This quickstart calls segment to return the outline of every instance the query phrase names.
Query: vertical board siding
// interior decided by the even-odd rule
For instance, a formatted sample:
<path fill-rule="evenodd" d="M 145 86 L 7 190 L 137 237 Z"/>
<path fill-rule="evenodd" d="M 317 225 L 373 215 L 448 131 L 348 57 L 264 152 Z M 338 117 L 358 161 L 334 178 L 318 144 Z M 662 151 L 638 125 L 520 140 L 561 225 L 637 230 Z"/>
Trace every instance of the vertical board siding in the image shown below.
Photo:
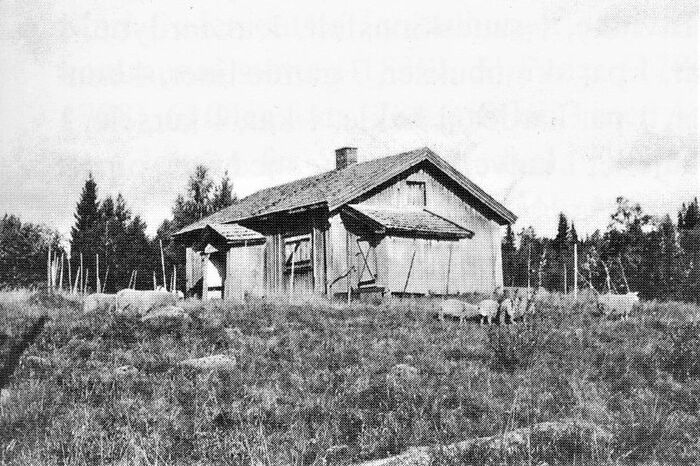
<path fill-rule="evenodd" d="M 325 228 L 315 222 L 312 233 L 312 251 L 313 273 L 313 284 L 314 292 L 318 294 L 322 294 L 326 293 L 326 263 L 325 252 L 326 248 L 325 239 Z"/>
<path fill-rule="evenodd" d="M 266 240 L 264 253 L 265 261 L 265 283 L 266 293 L 278 293 L 283 291 L 284 244 L 281 234 L 277 233 L 275 234 L 267 235 Z"/>
<path fill-rule="evenodd" d="M 386 254 L 385 259 L 381 261 L 386 263 L 385 267 L 388 271 L 387 278 L 388 287 L 391 292 L 401 292 L 425 294 L 444 294 L 447 284 L 447 277 L 449 250 L 457 242 L 431 239 L 396 237 L 385 237 L 382 243 L 386 247 L 378 249 L 378 256 Z M 450 293 L 456 292 L 453 288 L 458 281 L 454 279 L 455 267 L 453 262 L 450 272 Z"/>
<path fill-rule="evenodd" d="M 329 219 L 330 226 L 327 233 L 328 241 L 326 247 L 327 278 L 331 293 L 347 292 L 347 280 L 343 279 L 335 281 L 339 277 L 345 274 L 348 268 L 347 259 L 347 249 L 346 245 L 347 239 L 347 232 L 341 220 L 340 215 L 336 214 Z M 336 282 L 331 286 L 334 281 Z"/>
<path fill-rule="evenodd" d="M 449 294 L 464 293 L 476 291 L 490 293 L 495 287 L 503 284 L 500 244 L 501 240 L 501 228 L 496 222 L 488 219 L 467 203 L 456 193 L 425 170 L 421 169 L 411 174 L 364 200 L 362 204 L 384 207 L 402 208 L 413 204 L 407 181 L 425 182 L 426 208 L 474 231 L 474 237 L 453 242 L 434 240 L 396 238 L 387 242 L 390 247 L 382 254 L 386 254 L 388 271 L 391 276 L 388 281 L 391 291 L 402 291 L 405 279 L 408 269 L 404 270 L 403 266 L 408 267 L 414 248 L 417 252 L 409 286 L 412 290 L 414 278 L 419 277 L 412 292 L 419 293 L 444 293 L 446 288 L 447 272 L 447 263 L 449 256 L 449 243 L 452 244 L 452 262 L 450 267 Z"/>
<path fill-rule="evenodd" d="M 203 257 L 199 252 L 195 251 L 190 247 L 186 247 L 186 287 L 187 291 L 191 290 L 195 285 L 203 276 Z"/>
<path fill-rule="evenodd" d="M 376 247 L 377 278 L 377 286 L 385 288 L 385 292 L 389 293 L 397 290 L 391 289 L 390 276 L 392 272 L 390 263 L 388 259 L 388 243 L 390 242 L 390 238 L 385 237 L 380 240 Z"/>

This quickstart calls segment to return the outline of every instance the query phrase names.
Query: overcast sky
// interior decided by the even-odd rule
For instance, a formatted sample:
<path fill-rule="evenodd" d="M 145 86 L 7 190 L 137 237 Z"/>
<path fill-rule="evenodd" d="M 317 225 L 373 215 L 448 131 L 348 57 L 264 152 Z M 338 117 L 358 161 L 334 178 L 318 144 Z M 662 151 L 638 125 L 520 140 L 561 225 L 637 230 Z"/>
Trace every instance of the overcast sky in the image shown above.
<path fill-rule="evenodd" d="M 651 214 L 671 213 L 700 192 L 698 160 L 698 7 L 696 1 L 668 0 L 497 2 L 354 1 L 331 7 L 329 2 L 146 2 L 110 1 L 36 2 L 0 1 L 0 216 L 4 211 L 69 232 L 76 201 L 89 171 L 93 171 L 101 196 L 122 192 L 133 211 L 146 219 L 151 233 L 169 213 L 173 201 L 196 164 L 206 163 L 217 177 L 228 169 L 238 195 L 333 168 L 335 147 L 358 146 L 360 161 L 427 145 L 520 216 L 516 228 L 533 225 L 539 234 L 554 234 L 559 210 L 575 220 L 580 233 L 606 226 L 618 194 L 639 202 Z"/>

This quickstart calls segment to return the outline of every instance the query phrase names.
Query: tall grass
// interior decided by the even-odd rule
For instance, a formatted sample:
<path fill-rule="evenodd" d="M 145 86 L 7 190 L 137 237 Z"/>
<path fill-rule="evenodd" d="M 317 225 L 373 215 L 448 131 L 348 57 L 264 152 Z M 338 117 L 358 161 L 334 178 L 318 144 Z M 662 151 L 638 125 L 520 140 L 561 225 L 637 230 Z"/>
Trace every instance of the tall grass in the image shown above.
<path fill-rule="evenodd" d="M 528 464 L 538 458 L 581 464 L 661 462 L 695 464 L 700 460 L 700 374 L 697 369 L 698 333 L 692 323 L 700 310 L 675 303 L 645 303 L 628 323 L 590 317 L 593 306 L 583 297 L 577 302 L 560 294 L 539 298 L 535 322 L 492 328 L 439 322 L 433 318 L 431 304 L 414 303 L 338 305 L 319 300 L 291 302 L 280 299 L 245 303 L 186 301 L 183 306 L 193 319 L 188 326 L 149 327 L 132 315 L 83 314 L 71 301 L 52 302 L 29 295 L 0 296 L 0 334 L 17 335 L 34 316 L 48 313 L 53 317 L 37 340 L 26 352 L 4 398 L 0 423 L 0 463 L 5 464 L 344 464 L 389 456 L 418 445 L 436 446 L 503 433 L 548 421 L 577 418 L 611 433 L 610 441 L 592 445 L 588 437 L 533 438 L 542 448 L 519 451 L 507 457 L 478 449 L 440 457 L 444 464 Z M 177 365 L 183 359 L 221 353 L 236 357 L 237 367 L 223 373 L 196 373 Z M 397 371 L 397 364 L 417 369 L 415 374 Z M 114 371 L 122 366 L 134 367 L 136 371 Z"/>

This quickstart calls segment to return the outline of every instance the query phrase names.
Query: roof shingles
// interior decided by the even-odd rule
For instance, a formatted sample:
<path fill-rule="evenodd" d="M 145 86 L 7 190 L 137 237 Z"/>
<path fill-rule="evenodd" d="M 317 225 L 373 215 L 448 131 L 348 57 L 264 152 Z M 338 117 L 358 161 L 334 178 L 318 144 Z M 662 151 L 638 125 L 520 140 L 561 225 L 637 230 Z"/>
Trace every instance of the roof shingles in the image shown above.
<path fill-rule="evenodd" d="M 423 160 L 429 160 L 442 169 L 447 169 L 468 189 L 501 217 L 511 222 L 515 220 L 514 215 L 432 152 L 428 147 L 351 165 L 343 169 L 330 171 L 259 191 L 243 198 L 234 204 L 180 230 L 176 235 L 203 228 L 208 224 L 229 223 L 273 213 L 286 211 L 325 202 L 330 210 L 340 207 L 367 191 L 399 174 Z"/>
<path fill-rule="evenodd" d="M 448 236 L 460 238 L 468 238 L 473 236 L 474 232 L 469 229 L 425 209 L 418 208 L 397 210 L 393 209 L 378 208 L 373 206 L 357 205 L 348 205 L 348 207 L 357 211 L 381 225 L 389 231 L 398 232 L 410 232 L 433 236 Z"/>
<path fill-rule="evenodd" d="M 228 241 L 262 240 L 266 239 L 263 235 L 253 230 L 247 228 L 235 223 L 231 224 L 211 223 L 206 225 Z"/>

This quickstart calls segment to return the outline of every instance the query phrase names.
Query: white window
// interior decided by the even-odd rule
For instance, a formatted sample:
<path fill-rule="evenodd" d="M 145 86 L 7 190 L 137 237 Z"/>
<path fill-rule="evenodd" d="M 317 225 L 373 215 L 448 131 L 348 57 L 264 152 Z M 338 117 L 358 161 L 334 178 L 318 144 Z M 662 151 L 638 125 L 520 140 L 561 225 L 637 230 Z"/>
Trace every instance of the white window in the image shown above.
<path fill-rule="evenodd" d="M 408 205 L 422 207 L 426 206 L 426 186 L 425 182 L 419 181 L 407 181 L 407 192 L 406 196 Z"/>

